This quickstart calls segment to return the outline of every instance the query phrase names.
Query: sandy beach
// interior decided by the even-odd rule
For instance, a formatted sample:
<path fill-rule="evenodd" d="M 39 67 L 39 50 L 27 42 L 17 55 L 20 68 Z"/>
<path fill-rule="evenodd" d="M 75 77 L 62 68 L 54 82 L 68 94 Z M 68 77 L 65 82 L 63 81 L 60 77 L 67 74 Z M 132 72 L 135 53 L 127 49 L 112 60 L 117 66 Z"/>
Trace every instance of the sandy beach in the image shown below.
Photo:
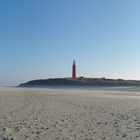
<path fill-rule="evenodd" d="M 140 92 L 123 90 L 124 91 L 118 90 L 88 90 L 60 89 L 46 89 L 12 88 L 0 88 L 0 140 L 140 140 Z"/>

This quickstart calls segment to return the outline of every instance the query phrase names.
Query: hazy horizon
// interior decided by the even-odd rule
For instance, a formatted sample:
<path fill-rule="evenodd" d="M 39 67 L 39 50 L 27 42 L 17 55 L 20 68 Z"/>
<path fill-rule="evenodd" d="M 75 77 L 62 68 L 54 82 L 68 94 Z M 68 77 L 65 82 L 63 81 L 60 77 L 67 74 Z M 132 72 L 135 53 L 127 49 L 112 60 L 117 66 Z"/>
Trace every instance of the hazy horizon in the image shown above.
<path fill-rule="evenodd" d="M 77 68 L 77 77 L 82 76 L 86 77 L 99 78 L 103 77 L 117 79 L 126 79 L 140 80 L 140 66 L 139 62 L 140 58 L 140 38 L 139 40 L 140 32 L 140 8 L 139 10 L 140 1 L 136 0 L 119 0 L 115 1 L 109 0 L 103 1 L 105 0 L 72 0 L 68 1 L 64 0 L 40 0 L 42 1 L 34 0 L 26 0 L 22 1 L 14 0 L 9 0 L 5 1 L 0 1 L 0 69 L 0 86 L 12 86 L 29 81 L 28 80 L 67 77 L 71 77 L 72 63 L 74 58 L 76 60 Z"/>

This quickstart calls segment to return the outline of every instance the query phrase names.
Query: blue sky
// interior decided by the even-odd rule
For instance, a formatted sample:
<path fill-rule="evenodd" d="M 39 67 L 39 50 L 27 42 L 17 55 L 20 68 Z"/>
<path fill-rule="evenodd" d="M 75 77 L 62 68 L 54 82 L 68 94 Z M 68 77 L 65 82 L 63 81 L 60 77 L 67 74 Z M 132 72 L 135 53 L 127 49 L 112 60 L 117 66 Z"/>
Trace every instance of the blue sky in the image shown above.
<path fill-rule="evenodd" d="M 77 64 L 77 76 L 94 77 L 121 78 L 128 79 L 140 79 L 140 15 L 140 0 L 22 0 L 1 0 L 0 3 L 0 85 L 3 86 L 14 85 L 34 79 L 57 77 L 71 77 L 71 67 L 73 59 L 75 59 Z"/>

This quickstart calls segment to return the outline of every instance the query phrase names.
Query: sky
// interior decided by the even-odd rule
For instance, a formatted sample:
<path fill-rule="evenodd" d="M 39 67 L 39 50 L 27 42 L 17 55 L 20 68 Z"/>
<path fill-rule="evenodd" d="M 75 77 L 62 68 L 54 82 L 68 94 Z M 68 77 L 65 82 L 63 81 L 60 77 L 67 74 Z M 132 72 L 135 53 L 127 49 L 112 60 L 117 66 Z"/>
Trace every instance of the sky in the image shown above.
<path fill-rule="evenodd" d="M 101 77 L 112 78 L 133 79 L 140 80 L 140 7 L 140 0 L 0 0 L 0 86 L 13 86 L 30 80 L 52 78 L 71 77 L 71 70 L 73 59 L 76 59 L 77 69 L 77 76 L 92 77 L 100 78 Z"/>

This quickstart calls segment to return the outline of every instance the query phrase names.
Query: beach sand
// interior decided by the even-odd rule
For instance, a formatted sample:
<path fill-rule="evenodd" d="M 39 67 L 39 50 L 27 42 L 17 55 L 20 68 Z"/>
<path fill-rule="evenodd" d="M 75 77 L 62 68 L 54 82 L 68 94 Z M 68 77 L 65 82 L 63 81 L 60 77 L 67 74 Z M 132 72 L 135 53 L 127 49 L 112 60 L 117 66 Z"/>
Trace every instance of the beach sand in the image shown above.
<path fill-rule="evenodd" d="M 69 89 L 41 89 L 19 88 L 0 88 L 0 140 L 140 140 L 140 92 L 126 91 L 121 91 L 119 88 L 119 91 L 111 90 L 79 90 Z"/>

